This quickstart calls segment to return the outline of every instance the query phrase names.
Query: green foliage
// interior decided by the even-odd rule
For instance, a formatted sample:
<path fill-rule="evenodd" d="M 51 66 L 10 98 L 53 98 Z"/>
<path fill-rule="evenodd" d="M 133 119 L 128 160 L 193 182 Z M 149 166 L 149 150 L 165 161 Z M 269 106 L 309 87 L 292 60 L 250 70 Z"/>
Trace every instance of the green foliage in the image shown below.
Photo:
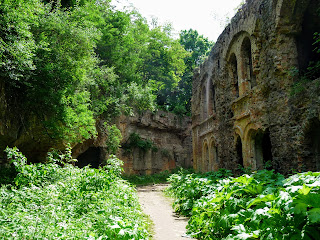
<path fill-rule="evenodd" d="M 225 177 L 231 176 L 231 171 L 222 169 L 216 172 L 210 172 L 202 174 L 200 173 L 193 173 L 188 170 L 181 169 L 178 173 L 170 176 L 168 180 L 171 184 L 167 191 L 170 194 L 176 199 L 173 205 L 175 209 L 175 211 L 184 215 L 190 216 L 193 206 L 196 201 L 202 197 L 210 194 L 213 190 L 212 184 L 219 180 L 220 178 Z"/>
<path fill-rule="evenodd" d="M 167 183 L 167 181 L 168 177 L 173 173 L 171 172 L 175 172 L 175 170 L 171 171 L 167 171 L 168 170 L 159 173 L 148 175 L 124 175 L 123 178 L 127 180 L 131 183 L 135 185 L 147 185 L 163 183 Z"/>
<path fill-rule="evenodd" d="M 7 239 L 119 239 L 123 240 L 130 239 L 149 239 L 149 235 L 146 229 L 146 221 L 140 209 L 135 190 L 118 176 L 121 169 L 119 160 L 114 157 L 108 161 L 109 165 L 101 169 L 84 168 L 80 169 L 67 163 L 62 167 L 56 163 L 27 165 L 25 157 L 15 149 L 7 149 L 8 156 L 16 166 L 18 174 L 15 180 L 16 186 L 9 185 L 0 187 L 0 239 Z"/>
<path fill-rule="evenodd" d="M 151 149 L 151 150 L 155 152 L 159 150 L 158 149 L 155 144 L 155 143 L 148 139 L 144 140 L 145 139 L 142 139 L 140 135 L 136 133 L 131 133 L 127 141 L 123 146 L 124 149 L 128 151 L 130 151 L 134 148 L 138 148 L 146 152 L 147 151 Z"/>
<path fill-rule="evenodd" d="M 231 177 L 218 180 L 212 182 L 205 177 L 197 179 L 198 184 L 192 185 L 196 178 L 191 175 L 175 175 L 171 177 L 172 185 L 170 192 L 183 204 L 189 203 L 188 209 L 193 209 L 186 212 L 191 215 L 188 225 L 188 232 L 198 239 L 317 239 L 320 235 L 319 213 L 320 201 L 320 173 L 312 173 L 312 172 L 296 174 L 286 179 L 282 175 L 273 173 L 273 171 L 261 170 L 250 175 L 246 174 L 236 178 Z M 205 195 L 201 194 L 195 195 L 193 191 L 197 193 L 205 191 Z M 189 195 L 183 192 L 193 193 Z M 180 181 L 185 178 L 189 180 Z"/>
<path fill-rule="evenodd" d="M 122 139 L 121 131 L 115 126 L 117 125 L 113 125 L 109 126 L 106 126 L 107 130 L 107 133 L 108 137 L 106 142 L 108 153 L 112 154 L 116 154 L 119 147 L 120 147 L 120 143 Z"/>
<path fill-rule="evenodd" d="M 55 1 L 25 0 L 4 0 L 0 6 L 1 17 L 0 22 L 0 76 L 4 86 L 8 109 L 12 110 L 20 124 L 29 130 L 37 126 L 36 132 L 46 136 L 46 140 L 75 143 L 97 136 L 96 119 L 102 117 L 108 122 L 121 114 L 131 114 L 149 109 L 155 110 L 155 101 L 180 115 L 189 113 L 190 107 L 192 70 L 212 44 L 195 31 L 182 32 L 180 40 L 173 39 L 171 25 L 149 27 L 146 20 L 136 10 L 118 11 L 110 5 L 110 1 L 78 0 Z"/>
<path fill-rule="evenodd" d="M 207 56 L 212 47 L 214 43 L 210 41 L 195 30 L 187 30 L 181 31 L 180 36 L 179 42 L 189 54 L 184 58 L 186 68 L 177 87 L 170 89 L 170 93 L 168 97 L 167 104 L 169 105 L 169 109 L 179 115 L 190 114 L 191 112 L 192 81 L 193 75 L 193 70 L 201 64 Z"/>

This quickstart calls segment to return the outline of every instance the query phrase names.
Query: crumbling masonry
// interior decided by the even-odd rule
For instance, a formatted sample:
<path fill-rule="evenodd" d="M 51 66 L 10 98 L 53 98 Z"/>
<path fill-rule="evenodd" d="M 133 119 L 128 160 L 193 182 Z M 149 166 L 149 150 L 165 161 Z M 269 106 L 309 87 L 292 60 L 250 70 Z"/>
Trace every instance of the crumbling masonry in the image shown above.
<path fill-rule="evenodd" d="M 227 168 L 235 171 L 239 166 L 261 169 L 267 166 L 283 173 L 288 173 L 293 170 L 303 171 L 310 170 L 320 170 L 320 81 L 319 76 L 301 83 L 301 76 L 311 61 L 319 61 L 319 54 L 314 53 L 313 36 L 315 32 L 320 32 L 319 0 L 247 0 L 246 4 L 241 8 L 219 37 L 208 58 L 195 73 L 193 85 L 192 115 L 193 163 L 195 169 L 202 171 L 216 170 L 220 168 Z M 296 74 L 299 70 L 300 76 Z"/>

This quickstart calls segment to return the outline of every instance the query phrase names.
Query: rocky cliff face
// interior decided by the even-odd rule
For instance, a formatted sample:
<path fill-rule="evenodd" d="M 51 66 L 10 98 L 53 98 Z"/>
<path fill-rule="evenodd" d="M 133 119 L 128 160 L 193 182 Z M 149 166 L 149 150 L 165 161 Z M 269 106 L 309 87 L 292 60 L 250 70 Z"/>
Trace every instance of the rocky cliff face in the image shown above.
<path fill-rule="evenodd" d="M 120 159 L 124 160 L 125 165 L 124 166 L 125 172 L 129 174 L 149 174 L 167 170 L 171 170 L 177 167 L 192 167 L 192 152 L 191 129 L 191 119 L 186 117 L 182 118 L 174 114 L 161 111 L 156 112 L 158 113 L 145 112 L 147 113 L 133 117 L 124 117 L 120 118 L 119 123 L 120 129 L 124 138 L 123 142 L 123 146 L 120 152 Z M 141 137 L 142 140 L 149 141 L 153 144 L 151 148 L 148 149 L 137 146 L 129 147 L 129 149 L 125 147 L 133 133 Z"/>
<path fill-rule="evenodd" d="M 319 8 L 319 0 L 248 0 L 232 20 L 220 36 L 206 62 L 195 72 L 193 86 L 192 117 L 193 150 L 194 168 L 204 171 L 213 170 L 222 167 L 235 170 L 239 165 L 256 169 L 261 169 L 267 165 L 281 172 L 286 173 L 293 169 L 298 170 L 320 170 L 320 150 L 319 145 L 320 137 L 319 124 L 320 120 L 319 97 L 319 79 L 303 83 L 304 88 L 302 92 L 293 94 L 295 87 L 301 84 L 298 76 L 294 76 L 293 72 L 299 71 L 305 71 L 310 61 L 316 61 L 320 58 L 312 51 L 313 33 L 320 30 L 320 19 L 317 12 Z"/>
<path fill-rule="evenodd" d="M 117 154 L 120 159 L 124 161 L 124 170 L 126 174 L 151 174 L 166 170 L 171 170 L 177 167 L 192 167 L 191 118 L 181 118 L 169 112 L 158 111 L 157 113 L 147 112 L 130 117 L 122 116 L 116 120 L 116 124 L 121 131 L 123 138 L 120 149 Z M 107 136 L 103 129 L 103 120 L 97 123 L 99 135 L 96 139 L 92 139 L 78 145 L 73 148 L 73 156 L 79 160 L 78 165 L 83 166 L 90 164 L 95 167 L 104 162 L 108 155 L 106 143 Z M 132 136 L 136 137 L 133 140 Z"/>

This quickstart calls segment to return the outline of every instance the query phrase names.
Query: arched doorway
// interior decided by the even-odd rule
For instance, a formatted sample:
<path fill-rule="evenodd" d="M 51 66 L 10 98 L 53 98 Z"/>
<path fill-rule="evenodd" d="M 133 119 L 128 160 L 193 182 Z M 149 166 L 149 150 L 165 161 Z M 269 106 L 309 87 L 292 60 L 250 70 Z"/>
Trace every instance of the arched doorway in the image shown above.
<path fill-rule="evenodd" d="M 253 140 L 252 142 L 254 150 L 254 159 L 256 162 L 256 169 L 262 169 L 268 166 L 270 164 L 266 165 L 267 162 L 271 163 L 273 158 L 272 155 L 272 147 L 270 137 L 270 133 L 268 129 L 265 131 L 259 131 L 254 134 L 253 135 Z"/>
<path fill-rule="evenodd" d="M 236 161 L 237 165 L 241 165 L 239 166 L 244 167 L 243 155 L 242 146 L 242 142 L 240 137 L 238 134 L 236 142 Z"/>

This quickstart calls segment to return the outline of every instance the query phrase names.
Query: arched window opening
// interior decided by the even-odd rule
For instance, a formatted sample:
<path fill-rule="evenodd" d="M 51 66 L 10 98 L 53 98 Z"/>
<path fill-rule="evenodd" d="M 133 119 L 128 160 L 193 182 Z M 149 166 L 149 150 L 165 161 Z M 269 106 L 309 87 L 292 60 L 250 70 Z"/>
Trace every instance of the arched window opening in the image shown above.
<path fill-rule="evenodd" d="M 270 163 L 272 162 L 272 147 L 270 138 L 270 134 L 268 130 L 264 131 L 266 132 L 258 131 L 258 132 L 254 137 L 254 155 L 256 163 L 256 168 L 258 169 L 262 169 L 266 167 L 268 167 L 269 164 L 266 165 L 267 162 Z"/>
<path fill-rule="evenodd" d="M 252 53 L 251 42 L 249 38 L 247 36 L 243 41 L 241 46 L 242 64 L 241 63 L 242 71 L 242 78 L 250 83 L 251 87 L 252 88 L 256 86 L 256 81 L 255 77 L 253 73 L 252 58 Z"/>
<path fill-rule="evenodd" d="M 215 87 L 212 83 L 211 90 L 211 99 L 213 112 L 216 112 L 216 96 L 215 91 Z"/>
<path fill-rule="evenodd" d="M 201 107 L 202 111 L 202 120 L 205 120 L 208 116 L 208 108 L 207 93 L 205 85 L 204 87 L 203 85 L 201 97 L 202 99 Z"/>
<path fill-rule="evenodd" d="M 102 156 L 102 152 L 101 148 L 97 147 L 90 147 L 90 148 L 78 156 L 77 159 L 76 165 L 81 168 L 86 166 L 90 164 L 91 167 L 94 168 L 98 168 L 100 164 L 101 164 L 103 160 Z"/>
<path fill-rule="evenodd" d="M 239 88 L 238 77 L 238 73 L 237 60 L 235 54 L 233 53 L 230 58 L 229 61 L 229 71 L 233 86 L 236 97 L 239 97 Z"/>
<path fill-rule="evenodd" d="M 314 67 L 316 62 L 320 62 L 320 54 L 315 51 L 315 48 L 320 46 L 313 45 L 315 41 L 314 36 L 314 32 L 319 32 L 320 28 L 319 13 L 316 12 L 320 7 L 319 0 L 311 0 L 307 9 L 304 15 L 302 25 L 302 30 L 299 36 L 296 38 L 298 54 L 298 61 L 300 74 L 306 74 L 308 78 L 312 80 L 320 77 L 320 68 Z"/>
<path fill-rule="evenodd" d="M 210 89 L 209 94 L 209 102 L 208 107 L 209 115 L 212 115 L 216 110 L 215 93 L 215 88 L 213 84 L 208 84 L 207 88 L 208 87 Z M 208 83 L 211 83 L 211 81 L 208 81 Z"/>
<path fill-rule="evenodd" d="M 307 149 L 310 153 L 309 161 L 306 162 L 307 168 L 306 170 L 313 170 L 320 171 L 320 122 L 318 119 L 314 120 L 313 120 L 310 126 L 309 130 L 307 134 L 307 139 L 308 149 Z"/>
<path fill-rule="evenodd" d="M 207 142 L 205 142 L 203 148 L 203 156 L 202 171 L 204 172 L 208 171 L 209 167 L 209 160 L 210 162 L 209 155 L 209 150 Z"/>
<path fill-rule="evenodd" d="M 236 146 L 236 150 L 237 164 L 243 167 L 244 167 L 243 155 L 242 148 L 242 142 L 240 136 L 237 137 Z"/>

